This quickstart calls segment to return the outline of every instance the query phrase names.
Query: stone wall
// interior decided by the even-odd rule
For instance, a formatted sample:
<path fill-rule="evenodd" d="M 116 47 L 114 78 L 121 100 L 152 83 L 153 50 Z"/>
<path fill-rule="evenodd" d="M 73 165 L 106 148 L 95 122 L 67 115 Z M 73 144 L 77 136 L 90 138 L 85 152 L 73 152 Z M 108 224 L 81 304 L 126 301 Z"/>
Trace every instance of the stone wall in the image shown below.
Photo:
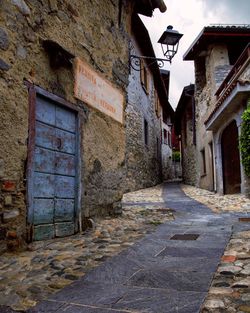
<path fill-rule="evenodd" d="M 122 182 L 126 173 L 124 168 L 125 160 L 125 135 L 124 126 L 74 98 L 73 88 L 74 78 L 72 68 L 61 67 L 53 70 L 49 62 L 49 58 L 42 45 L 43 41 L 47 39 L 52 40 L 74 55 L 84 60 L 91 65 L 96 72 L 100 73 L 125 95 L 128 82 L 128 30 L 130 23 L 131 9 L 129 5 L 123 6 L 119 15 L 118 1 L 81 1 L 43 0 L 39 1 L 23 0 L 0 0 L 0 48 L 1 54 L 0 61 L 1 119 L 0 142 L 0 174 L 1 184 L 0 213 L 1 217 L 0 240 L 9 236 L 26 240 L 26 220 L 27 216 L 26 193 L 26 174 L 28 131 L 28 118 L 29 110 L 28 92 L 23 80 L 27 80 L 44 89 L 65 99 L 78 107 L 84 117 L 82 133 L 82 149 L 81 153 L 82 175 L 82 214 L 86 216 L 104 213 L 112 210 L 112 203 L 121 198 L 124 187 Z M 146 176 L 144 184 L 146 185 L 154 170 L 151 166 Z M 156 143 L 152 133 L 152 146 Z M 153 160 L 155 156 L 151 155 L 147 159 Z M 141 153 L 147 154 L 143 147 Z M 142 163 L 141 168 L 148 164 Z"/>
<path fill-rule="evenodd" d="M 197 170 L 198 172 L 197 165 L 197 156 L 196 147 L 193 141 L 193 133 L 194 131 L 193 126 L 192 105 L 192 101 L 190 97 L 187 99 L 189 99 L 185 106 L 185 111 L 182 115 L 181 126 L 182 133 L 181 134 L 181 148 L 182 160 L 181 158 L 182 164 L 182 172 L 183 182 L 187 184 L 194 185 L 198 185 Z"/>
<path fill-rule="evenodd" d="M 140 72 L 132 69 L 129 78 L 129 83 L 127 91 L 128 97 L 126 111 L 126 151 L 127 191 L 152 186 L 161 181 L 161 175 L 160 166 L 161 152 L 160 148 L 161 142 L 161 129 L 160 120 L 156 115 L 155 110 L 154 83 L 152 73 L 148 69 L 148 83 L 149 87 L 147 93 L 141 83 Z M 133 39 L 131 50 L 131 54 L 141 55 L 138 47 L 136 47 L 136 43 Z M 148 144 L 145 143 L 144 132 L 144 120 L 146 120 L 148 124 Z"/>

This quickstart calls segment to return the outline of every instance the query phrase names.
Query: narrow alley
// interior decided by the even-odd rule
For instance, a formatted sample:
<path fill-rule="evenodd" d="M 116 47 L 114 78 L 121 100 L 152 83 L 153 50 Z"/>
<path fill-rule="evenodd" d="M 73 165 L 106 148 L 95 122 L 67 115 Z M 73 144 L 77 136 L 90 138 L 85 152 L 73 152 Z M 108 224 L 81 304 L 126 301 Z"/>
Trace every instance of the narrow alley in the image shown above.
<path fill-rule="evenodd" d="M 250 41 L 249 0 L 221 1 L 216 5 L 211 0 L 94 0 L 88 1 L 66 0 L 0 0 L 0 259 L 0 313 L 250 313 Z"/>
<path fill-rule="evenodd" d="M 104 253 L 100 256 L 101 264 L 94 269 L 87 271 L 85 275 L 69 285 L 57 292 L 27 311 L 31 313 L 60 312 L 108 313 L 137 312 L 173 313 L 224 312 L 249 312 L 250 265 L 249 242 L 250 234 L 250 226 L 247 220 L 250 214 L 242 213 L 223 212 L 215 213 L 206 206 L 185 195 L 178 184 L 170 183 L 125 195 L 123 202 L 124 213 L 126 217 L 126 210 L 133 208 L 133 212 L 140 212 L 140 218 L 148 217 L 148 229 L 134 229 L 134 239 L 129 243 L 122 245 L 120 240 L 118 245 L 122 250 L 119 254 L 113 250 L 114 256 L 105 260 Z M 96 252 L 100 254 L 102 250 L 100 246 L 110 241 L 110 236 L 103 234 L 105 238 L 95 239 Z M 76 257 L 68 240 L 68 246 L 64 244 L 60 248 L 72 253 L 71 260 Z M 57 255 L 60 244 L 50 242 L 54 251 Z M 61 261 L 65 260 L 69 268 L 68 259 L 61 254 Z M 244 208 L 250 205 L 250 201 L 245 198 Z M 80 254 L 83 260 L 86 255 L 83 248 Z M 42 263 L 41 250 L 37 256 Z M 197 188 L 193 188 L 198 194 L 203 192 Z M 77 243 L 80 248 L 83 243 L 78 239 Z M 115 244 L 110 242 L 110 246 L 114 248 Z M 99 232 L 92 230 L 92 235 Z M 2 306 L 2 312 L 7 312 Z M 230 245 L 226 246 L 231 238 Z M 8 271 L 7 266 L 3 271 Z M 122 227 L 118 230 L 122 233 Z M 142 236 L 141 240 L 135 240 Z"/>

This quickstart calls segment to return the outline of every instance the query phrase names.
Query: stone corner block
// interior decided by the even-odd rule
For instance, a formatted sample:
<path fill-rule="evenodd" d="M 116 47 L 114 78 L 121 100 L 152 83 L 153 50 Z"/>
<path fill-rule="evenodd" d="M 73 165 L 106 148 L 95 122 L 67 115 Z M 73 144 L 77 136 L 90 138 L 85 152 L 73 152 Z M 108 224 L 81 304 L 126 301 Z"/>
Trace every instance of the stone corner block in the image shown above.
<path fill-rule="evenodd" d="M 9 46 L 9 40 L 8 35 L 5 29 L 1 27 L 0 28 L 0 49 L 5 50 L 7 50 Z"/>
<path fill-rule="evenodd" d="M 15 209 L 16 210 L 7 211 L 3 212 L 3 222 L 6 223 L 13 219 L 17 218 L 20 214 L 19 210 Z"/>
<path fill-rule="evenodd" d="M 0 70 L 7 71 L 12 67 L 4 61 L 4 60 L 0 58 Z"/>
<path fill-rule="evenodd" d="M 32 13 L 31 12 L 28 6 L 24 0 L 11 0 L 11 1 L 19 10 L 23 15 L 28 16 Z"/>

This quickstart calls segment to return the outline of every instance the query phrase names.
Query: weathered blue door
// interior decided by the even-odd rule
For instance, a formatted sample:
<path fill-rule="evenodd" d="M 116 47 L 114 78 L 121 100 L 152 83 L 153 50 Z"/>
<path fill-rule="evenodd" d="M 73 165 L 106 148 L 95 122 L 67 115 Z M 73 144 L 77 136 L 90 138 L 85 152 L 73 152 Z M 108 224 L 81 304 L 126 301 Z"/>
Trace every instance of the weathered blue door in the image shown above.
<path fill-rule="evenodd" d="M 73 234 L 77 231 L 76 226 L 75 219 L 77 200 L 77 146 L 77 116 L 75 112 L 54 102 L 42 97 L 37 97 L 35 108 L 34 156 L 32 174 L 30 178 L 29 191 L 31 201 L 29 209 L 32 213 L 33 219 L 33 240 L 39 240 L 66 236 Z"/>

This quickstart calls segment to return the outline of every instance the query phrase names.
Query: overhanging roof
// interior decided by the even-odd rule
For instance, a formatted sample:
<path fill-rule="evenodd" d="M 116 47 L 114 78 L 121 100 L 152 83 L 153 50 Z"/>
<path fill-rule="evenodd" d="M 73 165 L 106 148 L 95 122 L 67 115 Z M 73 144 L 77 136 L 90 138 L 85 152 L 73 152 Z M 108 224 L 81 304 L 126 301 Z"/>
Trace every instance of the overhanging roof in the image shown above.
<path fill-rule="evenodd" d="M 162 13 L 166 11 L 167 9 L 167 8 L 163 0 L 135 0 L 135 11 L 136 13 L 151 17 L 153 13 L 154 9 L 158 8 Z"/>
<path fill-rule="evenodd" d="M 194 95 L 194 84 L 190 84 L 190 85 L 184 87 L 180 98 L 175 112 L 175 121 L 174 125 L 175 125 L 176 134 L 179 135 L 181 134 L 181 117 L 186 108 L 186 105 Z"/>
<path fill-rule="evenodd" d="M 247 45 L 250 40 L 250 25 L 239 25 L 241 26 L 233 25 L 228 26 L 207 26 L 203 28 L 203 29 L 194 41 L 186 52 L 183 57 L 184 60 L 193 60 L 197 57 L 202 56 L 202 53 L 204 53 L 209 45 L 217 43 L 220 44 L 241 45 L 243 47 Z"/>

